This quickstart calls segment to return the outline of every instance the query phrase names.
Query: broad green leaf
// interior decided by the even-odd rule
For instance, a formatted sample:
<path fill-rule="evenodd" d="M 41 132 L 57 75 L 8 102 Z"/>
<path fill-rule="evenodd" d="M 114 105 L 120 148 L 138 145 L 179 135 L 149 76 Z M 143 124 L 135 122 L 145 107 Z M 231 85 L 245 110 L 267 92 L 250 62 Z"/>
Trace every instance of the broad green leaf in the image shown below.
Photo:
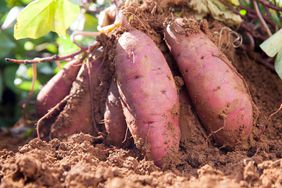
<path fill-rule="evenodd" d="M 78 46 L 72 42 L 69 36 L 65 37 L 61 37 L 57 39 L 57 42 L 59 46 L 59 55 L 65 55 L 75 52 L 79 50 Z"/>
<path fill-rule="evenodd" d="M 6 17 L 4 22 L 1 27 L 3 30 L 11 27 L 15 24 L 17 17 L 19 13 L 23 8 L 21 7 L 15 6 L 17 7 L 13 7 L 8 13 Z"/>
<path fill-rule="evenodd" d="M 89 14 L 85 14 L 86 22 L 84 26 L 84 30 L 87 31 L 97 31 L 98 21 L 97 17 L 94 16 Z"/>
<path fill-rule="evenodd" d="M 85 23 L 85 18 L 84 13 L 80 13 L 76 20 L 71 24 L 70 29 L 70 30 L 75 31 L 82 31 L 84 27 Z"/>
<path fill-rule="evenodd" d="M 19 89 L 25 91 L 30 91 L 32 87 L 32 81 L 30 80 L 28 80 L 20 78 L 16 78 L 14 81 L 15 86 Z M 40 87 L 41 86 L 39 81 L 37 80 L 36 79 L 34 87 L 34 91 L 37 92 L 39 91 Z"/>
<path fill-rule="evenodd" d="M 275 69 L 275 70 L 281 79 L 282 79 L 282 50 L 281 48 L 275 60 L 275 67 L 274 65 Z"/>
<path fill-rule="evenodd" d="M 278 27 L 279 29 L 282 23 L 281 22 L 282 20 L 281 20 L 279 15 L 277 11 L 270 9 L 269 10 L 271 19 L 273 20 Z"/>
<path fill-rule="evenodd" d="M 282 48 L 282 29 L 280 29 L 280 30 L 276 32 L 276 33 L 266 40 L 260 45 L 260 48 L 270 57 L 274 57 Z"/>
<path fill-rule="evenodd" d="M 16 73 L 16 77 L 15 78 L 14 83 L 17 88 L 24 91 L 30 91 L 32 87 L 32 83 L 33 71 L 31 66 L 29 65 L 27 65 L 21 64 L 18 69 Z M 34 90 L 35 92 L 39 90 L 40 88 L 40 82 L 37 80 L 36 79 Z"/>
<path fill-rule="evenodd" d="M 79 6 L 72 3 L 68 0 L 35 0 L 25 7 L 20 13 L 17 19 L 17 22 L 14 28 L 14 36 L 16 39 L 29 38 L 38 38 L 46 34 L 51 31 L 55 32 L 60 36 L 65 36 L 67 29 L 77 17 L 80 11 Z"/>

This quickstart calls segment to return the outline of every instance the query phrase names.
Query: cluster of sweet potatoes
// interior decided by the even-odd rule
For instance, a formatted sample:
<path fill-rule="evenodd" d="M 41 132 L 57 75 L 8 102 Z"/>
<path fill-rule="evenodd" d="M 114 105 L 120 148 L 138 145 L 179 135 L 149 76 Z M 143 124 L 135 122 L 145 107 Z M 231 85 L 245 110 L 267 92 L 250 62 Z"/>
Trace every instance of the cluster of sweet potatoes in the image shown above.
<path fill-rule="evenodd" d="M 168 160 L 172 159 L 179 149 L 180 135 L 180 107 L 179 96 L 174 77 L 164 56 L 152 39 L 144 33 L 134 28 L 122 33 L 116 42 L 114 63 L 115 67 L 113 74 L 112 81 L 106 80 L 110 78 L 105 75 L 105 71 L 110 63 L 100 56 L 98 50 L 92 53 L 87 62 L 80 60 L 71 62 L 58 74 L 47 83 L 38 96 L 37 104 L 38 114 L 41 118 L 38 122 L 38 134 L 42 138 L 64 137 L 74 133 L 83 132 L 92 134 L 96 136 L 101 132 L 105 131 L 108 142 L 116 146 L 122 146 L 131 136 L 137 148 L 141 150 L 144 154 L 154 160 L 156 164 L 161 166 Z M 253 122 L 252 100 L 242 78 L 227 58 L 207 36 L 197 26 L 196 21 L 179 18 L 168 23 L 164 32 L 164 39 L 181 73 L 190 97 L 200 121 L 205 129 L 214 139 L 218 144 L 232 147 L 246 138 L 250 135 Z M 103 92 L 95 92 L 101 85 L 105 85 Z M 96 95 L 108 92 L 106 99 Z M 101 112 L 104 117 L 97 117 Z M 189 25 L 193 23 L 193 30 Z"/>

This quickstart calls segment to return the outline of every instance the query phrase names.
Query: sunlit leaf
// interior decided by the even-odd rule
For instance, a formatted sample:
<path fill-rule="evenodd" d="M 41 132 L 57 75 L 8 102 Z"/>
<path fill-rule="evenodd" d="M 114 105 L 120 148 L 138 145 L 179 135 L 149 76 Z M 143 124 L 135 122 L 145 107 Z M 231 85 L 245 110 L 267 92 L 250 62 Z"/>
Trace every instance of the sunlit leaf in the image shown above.
<path fill-rule="evenodd" d="M 15 86 L 19 89 L 25 91 L 30 91 L 32 87 L 32 82 L 31 80 L 27 80 L 20 78 L 16 78 L 14 81 Z M 39 91 L 40 87 L 40 83 L 37 79 L 35 83 L 34 90 L 35 92 Z"/>
<path fill-rule="evenodd" d="M 81 12 L 75 21 L 71 24 L 70 29 L 73 31 L 82 31 L 84 27 L 85 23 L 85 18 L 84 13 Z"/>
<path fill-rule="evenodd" d="M 16 73 L 16 76 L 14 80 L 14 85 L 19 89 L 25 91 L 30 91 L 32 87 L 32 80 L 33 74 L 32 67 L 27 65 L 21 64 L 18 69 Z M 40 88 L 40 83 L 37 79 L 35 83 L 34 91 L 38 91 Z"/>
<path fill-rule="evenodd" d="M 77 17 L 80 11 L 79 5 L 74 4 L 68 0 L 35 0 L 25 7 L 20 13 L 17 19 L 17 22 L 14 29 L 14 36 L 16 39 L 29 38 L 38 38 L 46 34 L 51 31 L 55 32 L 60 36 L 65 36 L 67 29 Z"/>
<path fill-rule="evenodd" d="M 59 53 L 60 55 L 64 55 L 72 53 L 80 49 L 71 41 L 71 40 L 69 36 L 65 37 L 61 37 L 57 39 L 57 42 L 59 46 Z"/>
<path fill-rule="evenodd" d="M 93 17 L 95 16 L 89 14 L 85 14 L 85 17 L 86 21 L 84 26 L 84 30 L 87 31 L 97 31 L 98 21 L 97 17 Z"/>
<path fill-rule="evenodd" d="M 281 79 L 282 79 L 282 50 L 281 48 L 275 60 L 275 67 L 274 65 L 275 69 L 275 70 Z"/>
<path fill-rule="evenodd" d="M 269 57 L 274 57 L 282 48 L 282 29 L 281 29 L 278 31 L 273 35 L 261 44 L 260 47 Z"/>
<path fill-rule="evenodd" d="M 9 11 L 9 13 L 7 15 L 5 20 L 1 27 L 3 30 L 13 26 L 13 25 L 16 21 L 18 15 L 23 8 L 21 7 L 16 7 L 18 6 L 14 7 Z"/>

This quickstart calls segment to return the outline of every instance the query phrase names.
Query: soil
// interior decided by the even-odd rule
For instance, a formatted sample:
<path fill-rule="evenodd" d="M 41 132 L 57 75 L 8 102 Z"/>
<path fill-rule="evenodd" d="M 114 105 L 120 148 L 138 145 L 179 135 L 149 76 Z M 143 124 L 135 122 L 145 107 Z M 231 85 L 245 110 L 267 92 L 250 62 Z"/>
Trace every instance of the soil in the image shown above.
<path fill-rule="evenodd" d="M 62 140 L 54 139 L 48 142 L 36 138 L 18 148 L 16 138 L 10 138 L 4 141 L 1 135 L 0 146 L 0 187 L 112 187 L 116 188 L 123 187 L 266 187 L 282 187 L 282 111 L 272 115 L 271 114 L 278 109 L 282 102 L 282 82 L 276 74 L 263 66 L 248 58 L 244 51 L 234 49 L 229 40 L 223 38 L 230 38 L 219 34 L 222 28 L 222 24 L 209 20 L 208 25 L 203 22 L 202 28 L 219 46 L 245 80 L 253 100 L 256 111 L 253 132 L 247 143 L 239 146 L 233 150 L 217 146 L 201 126 L 187 95 L 185 87 L 174 62 L 171 58 L 163 42 L 160 42 L 162 37 L 160 29 L 162 25 L 153 23 L 160 18 L 150 19 L 149 14 L 139 17 L 144 24 L 140 29 L 153 29 L 148 34 L 154 39 L 165 55 L 173 71 L 179 90 L 181 105 L 181 143 L 178 157 L 173 164 L 165 169 L 161 169 L 139 154 L 134 147 L 122 149 L 107 145 L 102 141 L 88 134 L 76 134 Z M 146 18 L 152 22 L 145 22 Z M 12 148 L 10 143 L 15 143 Z M 133 17 L 132 22 L 136 21 Z M 219 38 L 222 42 L 218 43 Z"/>

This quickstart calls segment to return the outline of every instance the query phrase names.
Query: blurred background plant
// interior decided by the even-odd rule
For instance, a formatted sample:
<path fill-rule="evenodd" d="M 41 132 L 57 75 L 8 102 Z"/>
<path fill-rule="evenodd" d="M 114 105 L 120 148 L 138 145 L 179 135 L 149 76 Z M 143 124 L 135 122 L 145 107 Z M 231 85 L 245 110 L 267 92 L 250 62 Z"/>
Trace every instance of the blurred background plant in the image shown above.
<path fill-rule="evenodd" d="M 0 127 L 4 128 L 14 125 L 19 118 L 25 115 L 26 110 L 21 110 L 25 107 L 32 85 L 33 70 L 31 65 L 9 63 L 5 61 L 6 57 L 18 59 L 32 59 L 38 57 L 44 57 L 51 56 L 55 54 L 62 55 L 68 54 L 77 51 L 79 48 L 70 40 L 70 34 L 74 31 L 97 31 L 98 20 L 96 15 L 99 11 L 109 4 L 109 1 L 98 1 L 94 3 L 90 0 L 84 0 L 82 1 L 76 0 L 71 1 L 82 7 L 78 17 L 71 26 L 64 37 L 59 37 L 56 33 L 51 32 L 37 39 L 24 39 L 16 40 L 14 37 L 14 28 L 19 12 L 33 0 L 1 0 L 0 3 L 0 65 Z M 39 63 L 37 66 L 37 80 L 35 83 L 33 98 L 35 97 L 42 86 L 55 74 L 59 71 L 57 64 L 53 62 L 47 63 Z M 84 37 L 78 40 L 81 45 L 86 45 L 93 41 L 93 38 Z M 63 67 L 64 62 L 60 62 Z M 34 109 L 28 109 L 28 111 L 32 111 Z"/>

